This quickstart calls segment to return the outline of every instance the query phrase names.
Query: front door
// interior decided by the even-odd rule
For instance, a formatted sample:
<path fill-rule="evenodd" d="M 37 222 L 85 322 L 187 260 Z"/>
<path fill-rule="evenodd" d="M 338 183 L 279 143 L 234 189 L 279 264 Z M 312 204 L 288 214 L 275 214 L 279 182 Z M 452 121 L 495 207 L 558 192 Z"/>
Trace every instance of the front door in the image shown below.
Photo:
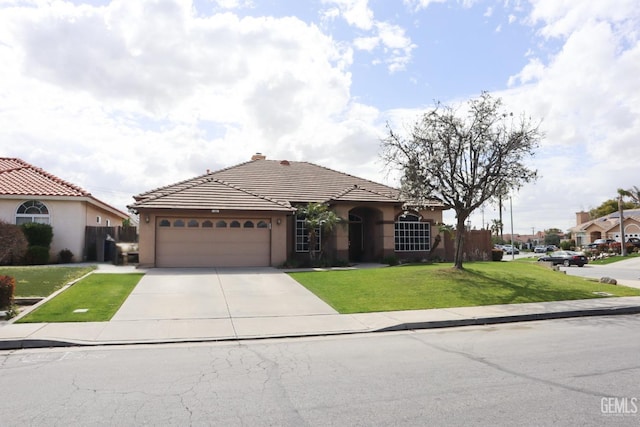
<path fill-rule="evenodd" d="M 356 262 L 362 261 L 363 254 L 364 250 L 363 231 L 363 223 L 362 218 L 356 215 L 349 214 L 349 260 Z"/>

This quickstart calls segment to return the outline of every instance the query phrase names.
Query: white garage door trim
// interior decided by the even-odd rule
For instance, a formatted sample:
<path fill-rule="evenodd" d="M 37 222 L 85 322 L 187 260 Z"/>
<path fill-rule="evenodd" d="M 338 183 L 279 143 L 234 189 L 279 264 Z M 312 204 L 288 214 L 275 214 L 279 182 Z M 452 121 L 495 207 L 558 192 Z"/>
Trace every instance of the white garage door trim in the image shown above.
<path fill-rule="evenodd" d="M 156 232 L 156 258 L 155 263 L 157 267 L 228 267 L 269 266 L 271 262 L 271 228 L 270 221 L 265 218 L 200 218 L 178 217 L 161 217 L 157 219 Z"/>

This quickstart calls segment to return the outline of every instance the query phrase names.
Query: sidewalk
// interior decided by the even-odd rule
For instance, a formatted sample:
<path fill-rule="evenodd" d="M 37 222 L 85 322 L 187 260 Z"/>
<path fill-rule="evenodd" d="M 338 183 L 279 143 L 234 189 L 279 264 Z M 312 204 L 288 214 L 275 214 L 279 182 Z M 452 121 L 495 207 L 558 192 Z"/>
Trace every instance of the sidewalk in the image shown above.
<path fill-rule="evenodd" d="M 569 301 L 421 310 L 349 314 L 334 314 L 212 318 L 196 319 L 128 320 L 113 320 L 106 322 L 15 324 L 11 322 L 0 327 L 0 350 L 49 347 L 194 342 L 331 335 L 481 325 L 574 317 L 640 313 L 640 297 L 616 297 Z M 101 269 L 101 272 L 125 272 L 123 268 Z"/>

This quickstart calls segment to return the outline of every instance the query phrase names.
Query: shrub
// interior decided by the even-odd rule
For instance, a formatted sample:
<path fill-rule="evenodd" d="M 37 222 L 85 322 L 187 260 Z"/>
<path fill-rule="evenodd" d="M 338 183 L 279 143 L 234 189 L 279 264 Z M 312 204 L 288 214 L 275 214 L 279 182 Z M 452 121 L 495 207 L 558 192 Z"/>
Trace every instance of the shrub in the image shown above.
<path fill-rule="evenodd" d="M 10 276 L 0 276 L 0 308 L 4 308 L 8 309 L 12 306 L 14 301 L 15 285 L 15 279 Z"/>
<path fill-rule="evenodd" d="M 504 252 L 500 249 L 492 249 L 492 261 L 501 261 L 503 258 Z"/>
<path fill-rule="evenodd" d="M 565 240 L 561 242 L 560 243 L 560 248 L 563 250 L 571 250 L 574 246 L 575 248 L 575 241 L 571 240 Z"/>
<path fill-rule="evenodd" d="M 73 254 L 69 249 L 64 249 L 59 252 L 58 257 L 58 262 L 62 264 L 72 263 L 74 255 Z"/>
<path fill-rule="evenodd" d="M 391 266 L 395 266 L 399 264 L 399 260 L 397 256 L 395 255 L 387 255 L 389 256 L 385 256 L 381 261 L 382 264 L 386 264 Z"/>
<path fill-rule="evenodd" d="M 22 229 L 16 225 L 7 223 L 1 220 L 0 221 L 0 265 L 16 264 L 22 259 L 27 249 L 28 244 Z"/>
<path fill-rule="evenodd" d="M 25 263 L 28 265 L 43 265 L 49 263 L 49 248 L 42 246 L 30 246 L 27 250 L 25 257 Z"/>
<path fill-rule="evenodd" d="M 27 239 L 29 246 L 41 246 L 49 248 L 51 244 L 53 236 L 53 231 L 52 226 L 48 224 L 32 223 L 27 223 L 22 225 L 22 229 Z"/>

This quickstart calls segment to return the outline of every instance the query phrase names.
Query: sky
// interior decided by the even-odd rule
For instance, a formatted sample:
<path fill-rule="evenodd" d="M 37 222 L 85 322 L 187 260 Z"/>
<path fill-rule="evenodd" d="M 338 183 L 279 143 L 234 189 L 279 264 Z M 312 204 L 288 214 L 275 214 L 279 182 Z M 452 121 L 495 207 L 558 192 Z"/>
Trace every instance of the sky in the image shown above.
<path fill-rule="evenodd" d="M 550 228 L 565 230 L 575 225 L 575 212 L 590 209 L 617 195 L 617 189 L 640 185 L 640 11 L 636 0 L 138 0 L 87 1 L 0 0 L 0 157 L 17 157 L 90 191 L 95 197 L 125 211 L 136 194 L 249 160 L 254 153 L 261 152 L 269 159 L 307 161 L 393 186 L 399 183 L 381 160 L 381 142 L 389 122 L 396 131 L 407 129 L 437 101 L 454 106 L 487 91 L 503 100 L 506 109 L 532 117 L 545 135 L 529 164 L 541 177 L 513 194 L 504 215 L 505 232 L 510 232 L 512 212 L 514 233 L 527 234 Z M 488 204 L 471 217 L 471 226 L 477 229 L 499 217 L 496 205 Z M 454 224 L 453 212 L 446 212 L 445 223 Z"/>

